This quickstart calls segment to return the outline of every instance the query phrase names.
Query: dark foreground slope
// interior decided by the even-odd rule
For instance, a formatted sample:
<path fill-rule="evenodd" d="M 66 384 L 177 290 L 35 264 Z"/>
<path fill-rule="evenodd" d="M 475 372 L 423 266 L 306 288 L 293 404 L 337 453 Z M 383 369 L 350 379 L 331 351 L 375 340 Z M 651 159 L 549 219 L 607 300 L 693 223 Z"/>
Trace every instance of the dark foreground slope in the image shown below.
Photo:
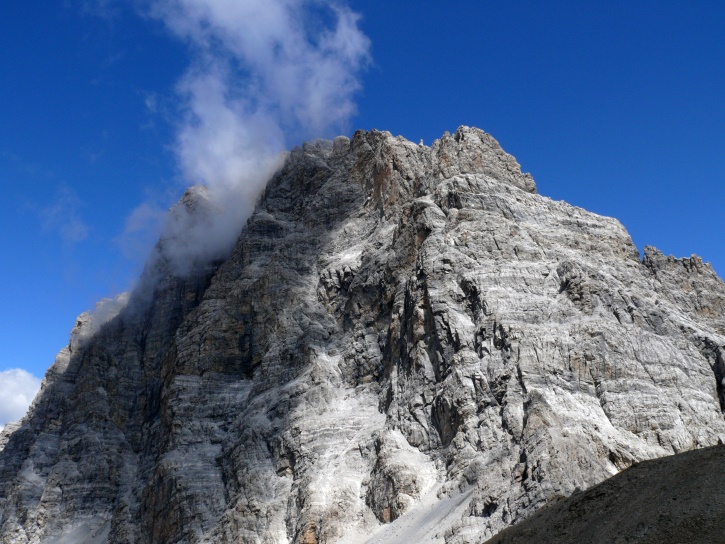
<path fill-rule="evenodd" d="M 725 540 L 725 446 L 717 446 L 640 463 L 594 487 L 543 508 L 526 520 L 501 532 L 485 544 L 686 544 L 722 544 Z"/>
<path fill-rule="evenodd" d="M 401 543 L 400 534 L 416 544 L 481 542 L 553 500 L 593 486 L 636 462 L 714 445 L 725 438 L 723 379 L 725 372 L 725 285 L 700 258 L 674 259 L 648 247 L 643 260 L 620 222 L 537 194 L 533 179 L 484 131 L 463 127 L 426 148 L 383 132 L 357 132 L 353 138 L 313 142 L 293 151 L 269 184 L 227 259 L 179 273 L 163 267 L 163 258 L 117 316 L 100 327 L 81 319 L 69 345 L 58 357 L 27 417 L 0 441 L 0 541 L 4 544 L 312 544 L 374 541 Z M 404 521 L 429 510 L 442 515 L 426 534 L 397 530 Z M 208 220 L 203 191 L 190 191 L 180 205 L 201 222 Z"/>

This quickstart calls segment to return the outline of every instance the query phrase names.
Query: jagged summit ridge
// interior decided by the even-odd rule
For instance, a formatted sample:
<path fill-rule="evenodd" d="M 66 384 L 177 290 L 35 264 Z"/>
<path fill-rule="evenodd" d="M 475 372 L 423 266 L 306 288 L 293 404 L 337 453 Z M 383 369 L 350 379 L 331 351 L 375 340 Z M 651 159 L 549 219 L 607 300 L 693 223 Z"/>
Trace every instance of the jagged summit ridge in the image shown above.
<path fill-rule="evenodd" d="M 647 249 L 644 262 L 621 223 L 538 195 L 533 179 L 484 131 L 463 127 L 426 147 L 383 132 L 356 132 L 352 138 L 310 142 L 294 150 L 269 184 L 231 252 L 221 263 L 159 278 L 142 309 L 127 309 L 67 355 L 67 364 L 49 376 L 33 408 L 0 453 L 0 535 L 6 542 L 234 542 L 271 543 L 394 542 L 403 533 L 409 541 L 459 543 L 484 540 L 553 499 L 589 487 L 639 460 L 714 444 L 725 437 L 722 398 L 725 286 L 710 269 L 694 260 L 673 260 Z M 419 512 L 435 512 L 433 525 L 410 523 Z"/>

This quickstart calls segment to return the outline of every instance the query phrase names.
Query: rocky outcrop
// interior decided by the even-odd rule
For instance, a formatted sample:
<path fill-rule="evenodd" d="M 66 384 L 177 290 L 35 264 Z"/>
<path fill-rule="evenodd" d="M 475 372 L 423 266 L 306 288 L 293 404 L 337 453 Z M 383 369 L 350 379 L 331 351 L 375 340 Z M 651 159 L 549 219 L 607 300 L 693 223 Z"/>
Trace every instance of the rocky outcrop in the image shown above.
<path fill-rule="evenodd" d="M 699 259 L 675 260 L 648 249 L 643 260 L 620 222 L 538 195 L 532 178 L 487 133 L 463 126 L 427 148 L 383 132 L 357 132 L 353 138 L 311 142 L 294 151 L 271 181 L 229 256 L 173 275 L 162 258 L 156 261 L 121 313 L 59 356 L 31 410 L 0 453 L 0 535 L 5 542 L 216 542 L 274 543 L 395 542 L 404 533 L 417 541 L 480 542 L 552 501 L 591 486 L 639 461 L 716 444 L 725 434 L 723 407 L 725 284 Z M 420 511 L 442 521 L 426 528 L 423 537 L 410 523 Z M 202 193 L 192 191 L 181 204 L 189 208 Z"/>
<path fill-rule="evenodd" d="M 576 493 L 567 499 L 549 505 L 521 523 L 500 533 L 485 544 L 578 544 L 585 542 L 592 544 L 621 544 L 635 542 L 639 544 L 709 544 L 722 542 L 725 531 L 725 473 L 721 470 L 725 459 L 725 446 L 709 448 L 643 462 L 584 492 Z"/>

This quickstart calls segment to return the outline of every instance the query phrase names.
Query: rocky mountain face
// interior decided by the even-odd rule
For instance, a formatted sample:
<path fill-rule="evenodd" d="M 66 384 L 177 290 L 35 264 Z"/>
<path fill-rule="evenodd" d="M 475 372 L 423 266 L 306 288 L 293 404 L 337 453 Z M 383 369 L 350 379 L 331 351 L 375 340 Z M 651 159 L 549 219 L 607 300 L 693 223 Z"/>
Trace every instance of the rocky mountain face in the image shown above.
<path fill-rule="evenodd" d="M 643 260 L 619 221 L 537 195 L 533 179 L 484 131 L 464 127 L 426 147 L 374 130 L 296 148 L 268 186 L 228 259 L 174 274 L 163 261 L 163 249 L 126 305 L 101 326 L 85 315 L 50 370 L 28 415 L 0 439 L 0 541 L 10 543 L 369 543 L 415 542 L 478 543 L 530 515 L 540 507 L 591 486 L 640 461 L 712 445 L 725 440 L 725 285 L 700 258 L 673 259 L 648 246 Z M 203 201 L 203 192 L 191 191 L 179 205 L 192 207 Z"/>

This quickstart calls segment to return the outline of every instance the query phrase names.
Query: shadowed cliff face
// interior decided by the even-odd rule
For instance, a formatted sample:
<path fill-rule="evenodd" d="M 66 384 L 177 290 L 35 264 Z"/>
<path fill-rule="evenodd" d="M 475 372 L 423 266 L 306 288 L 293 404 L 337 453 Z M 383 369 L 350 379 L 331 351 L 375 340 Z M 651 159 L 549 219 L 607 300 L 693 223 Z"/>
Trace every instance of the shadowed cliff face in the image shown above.
<path fill-rule="evenodd" d="M 192 267 L 184 278 L 167 274 L 158 261 L 122 313 L 92 335 L 61 352 L 31 410 L 0 453 L 0 536 L 6 542 L 209 542 L 282 543 L 363 542 L 373 530 L 381 543 L 423 507 L 446 513 L 415 542 L 480 542 L 550 501 L 599 482 L 636 461 L 715 444 L 725 433 L 722 411 L 725 285 L 698 259 L 674 260 L 648 248 L 644 262 L 619 222 L 535 194 L 535 183 L 492 137 L 479 130 L 463 127 L 427 148 L 377 131 L 310 143 L 294 151 L 271 181 L 231 254 L 224 262 Z"/>
<path fill-rule="evenodd" d="M 500 533 L 485 544 L 578 544 L 585 542 L 592 544 L 621 544 L 631 542 L 642 544 L 709 544 L 722 542 L 725 529 L 725 474 L 722 469 L 725 458 L 725 446 L 717 446 L 673 456 L 643 462 L 582 493 L 577 493 L 566 499 L 549 505 L 521 523 Z"/>

